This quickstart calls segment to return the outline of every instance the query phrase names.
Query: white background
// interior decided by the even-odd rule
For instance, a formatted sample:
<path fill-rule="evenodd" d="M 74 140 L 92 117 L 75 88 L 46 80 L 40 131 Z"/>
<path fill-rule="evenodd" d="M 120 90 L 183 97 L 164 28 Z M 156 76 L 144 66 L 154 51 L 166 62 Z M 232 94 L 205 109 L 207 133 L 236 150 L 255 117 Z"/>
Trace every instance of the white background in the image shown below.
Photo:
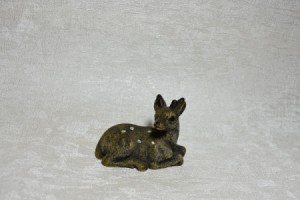
<path fill-rule="evenodd" d="M 62 199 L 210 199 L 250 199 L 291 200 L 300 198 L 300 13 L 300 2 L 296 0 L 245 0 L 221 1 L 203 0 L 187 1 L 141 0 L 131 1 L 95 0 L 91 1 L 63 0 L 46 1 L 28 0 L 0 0 L 0 29 L 0 123 L 1 129 L 0 148 L 0 199 L 43 199 L 47 200 Z M 169 104 L 172 99 L 186 97 L 187 107 L 181 118 L 181 130 L 178 143 L 187 147 L 184 166 L 154 171 L 150 170 L 142 173 L 131 169 L 103 167 L 94 156 L 94 149 L 102 133 L 112 125 L 124 122 L 146 125 L 153 123 L 153 102 L 159 92 Z"/>

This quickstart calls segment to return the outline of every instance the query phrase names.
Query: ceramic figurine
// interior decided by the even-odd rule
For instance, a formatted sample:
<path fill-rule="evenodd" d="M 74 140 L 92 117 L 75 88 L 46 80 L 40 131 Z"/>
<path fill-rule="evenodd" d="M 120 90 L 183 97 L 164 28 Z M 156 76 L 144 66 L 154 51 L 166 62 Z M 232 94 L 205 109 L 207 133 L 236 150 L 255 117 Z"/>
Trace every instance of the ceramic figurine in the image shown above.
<path fill-rule="evenodd" d="M 144 127 L 131 124 L 119 124 L 112 127 L 107 130 L 100 139 L 97 145 L 95 152 L 96 158 L 101 159 L 104 166 L 115 167 L 120 167 L 135 168 L 140 171 L 144 171 L 148 169 L 158 169 L 173 166 L 179 166 L 183 164 L 183 158 L 186 151 L 185 147 L 178 145 L 177 142 L 179 134 L 179 116 L 182 114 L 186 107 L 186 103 L 184 98 L 180 98 L 179 100 L 173 100 L 169 108 L 161 95 L 157 95 L 154 105 L 155 113 L 155 120 L 154 127 Z"/>

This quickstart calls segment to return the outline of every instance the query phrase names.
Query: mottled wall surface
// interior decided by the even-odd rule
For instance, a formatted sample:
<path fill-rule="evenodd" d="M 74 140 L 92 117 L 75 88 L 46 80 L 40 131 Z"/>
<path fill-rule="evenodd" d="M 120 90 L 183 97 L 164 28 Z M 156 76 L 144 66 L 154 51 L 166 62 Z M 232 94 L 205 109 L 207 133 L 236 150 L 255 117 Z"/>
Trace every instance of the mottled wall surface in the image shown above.
<path fill-rule="evenodd" d="M 181 1 L 96 1 L 59 0 L 51 1 L 21 0 L 1 0 L 0 5 L 0 162 L 0 199 L 103 199 L 249 199 L 291 200 L 300 198 L 300 18 L 300 0 L 275 0 L 213 1 L 209 0 Z M 173 98 L 186 97 L 187 108 L 181 119 L 181 133 L 178 143 L 187 147 L 184 166 L 154 171 L 140 172 L 128 169 L 104 168 L 94 156 L 94 149 L 101 135 L 108 127 L 121 122 L 129 122 L 145 126 L 153 121 L 153 101 L 160 92 L 169 103 Z"/>

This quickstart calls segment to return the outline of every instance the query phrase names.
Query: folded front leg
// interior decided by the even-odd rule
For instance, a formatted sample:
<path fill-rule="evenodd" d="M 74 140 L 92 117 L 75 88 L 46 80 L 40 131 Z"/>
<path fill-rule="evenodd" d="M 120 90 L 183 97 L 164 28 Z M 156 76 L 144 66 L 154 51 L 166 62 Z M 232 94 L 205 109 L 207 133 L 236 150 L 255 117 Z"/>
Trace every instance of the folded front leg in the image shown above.
<path fill-rule="evenodd" d="M 174 149 L 172 150 L 176 153 L 174 154 L 178 153 L 182 155 L 184 158 L 184 156 L 186 152 L 186 148 L 183 146 L 176 144 L 174 144 L 172 149 Z"/>

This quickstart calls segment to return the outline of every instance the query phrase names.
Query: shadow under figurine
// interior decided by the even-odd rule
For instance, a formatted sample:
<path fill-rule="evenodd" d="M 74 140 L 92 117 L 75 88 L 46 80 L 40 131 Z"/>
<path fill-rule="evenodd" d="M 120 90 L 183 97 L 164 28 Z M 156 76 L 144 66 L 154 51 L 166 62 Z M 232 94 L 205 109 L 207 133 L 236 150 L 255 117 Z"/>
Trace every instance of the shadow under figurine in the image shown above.
<path fill-rule="evenodd" d="M 101 159 L 103 166 L 135 168 L 140 171 L 144 171 L 148 169 L 158 169 L 173 166 L 179 166 L 183 164 L 183 158 L 186 151 L 185 147 L 178 145 L 177 144 L 179 133 L 179 116 L 182 114 L 186 107 L 186 103 L 184 98 L 180 98 L 179 100 L 173 100 L 169 108 L 161 95 L 157 95 L 154 105 L 155 113 L 155 119 L 154 128 L 150 127 L 144 127 L 131 124 L 119 124 L 112 127 L 107 130 L 100 139 L 97 145 L 95 152 L 96 158 Z"/>

